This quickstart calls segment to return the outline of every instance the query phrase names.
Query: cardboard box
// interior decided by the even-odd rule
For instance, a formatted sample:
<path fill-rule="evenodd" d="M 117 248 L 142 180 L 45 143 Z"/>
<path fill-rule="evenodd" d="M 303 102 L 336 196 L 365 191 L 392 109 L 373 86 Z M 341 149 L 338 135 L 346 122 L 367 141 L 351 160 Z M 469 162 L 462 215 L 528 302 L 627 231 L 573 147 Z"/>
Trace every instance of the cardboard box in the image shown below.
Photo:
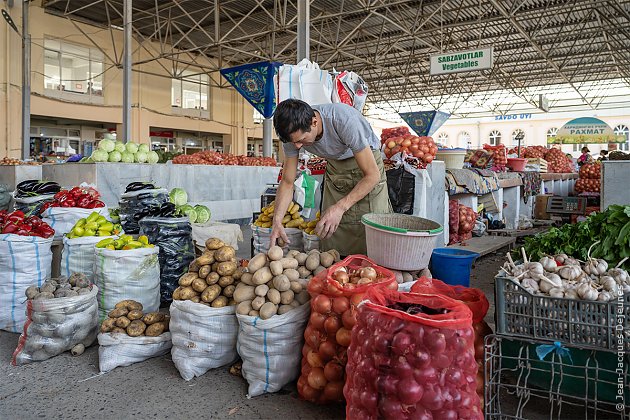
<path fill-rule="evenodd" d="M 534 212 L 534 219 L 550 220 L 550 215 L 546 212 L 548 199 L 554 195 L 550 194 L 540 194 L 535 197 Z"/>

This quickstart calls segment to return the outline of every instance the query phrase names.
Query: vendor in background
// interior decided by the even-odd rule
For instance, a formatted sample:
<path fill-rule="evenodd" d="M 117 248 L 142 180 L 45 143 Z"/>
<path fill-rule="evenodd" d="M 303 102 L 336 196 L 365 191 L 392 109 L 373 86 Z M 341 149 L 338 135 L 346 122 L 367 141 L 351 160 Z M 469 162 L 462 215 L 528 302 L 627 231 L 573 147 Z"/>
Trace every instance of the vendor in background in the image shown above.
<path fill-rule="evenodd" d="M 608 159 L 607 154 L 608 156 L 608 151 L 606 150 L 601 150 L 600 153 L 600 155 L 597 160 L 600 161 L 607 161 Z"/>
<path fill-rule="evenodd" d="M 590 151 L 585 145 L 581 150 L 581 156 L 579 157 L 577 162 L 580 167 L 586 163 L 589 163 L 593 161 L 593 159 L 591 155 L 590 156 Z"/>
<path fill-rule="evenodd" d="M 386 177 L 379 147 L 380 143 L 367 121 L 357 109 L 345 104 L 328 104 L 311 106 L 301 100 L 287 99 L 277 106 L 273 119 L 276 132 L 282 142 L 285 156 L 282 179 L 276 195 L 274 219 L 272 223 L 271 246 L 275 245 L 278 238 L 289 242 L 282 223 L 282 219 L 293 197 L 293 185 L 296 180 L 299 150 L 303 148 L 309 152 L 327 160 L 323 186 L 322 214 L 315 232 L 320 237 L 322 249 L 337 249 L 341 255 L 366 254 L 365 230 L 360 218 L 367 213 L 388 213 L 392 211 L 386 183 Z"/>

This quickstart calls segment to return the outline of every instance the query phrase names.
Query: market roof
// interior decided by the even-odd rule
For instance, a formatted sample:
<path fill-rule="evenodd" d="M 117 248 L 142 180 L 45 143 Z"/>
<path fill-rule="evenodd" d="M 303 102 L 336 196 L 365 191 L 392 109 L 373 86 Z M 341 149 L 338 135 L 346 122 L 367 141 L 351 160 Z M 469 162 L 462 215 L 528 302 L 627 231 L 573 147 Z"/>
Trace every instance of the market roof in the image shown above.
<path fill-rule="evenodd" d="M 495 113 L 508 112 L 519 102 L 535 105 L 539 91 L 565 91 L 565 96 L 551 97 L 550 107 L 570 105 L 588 109 L 599 109 L 619 95 L 626 96 L 630 85 L 630 1 L 626 0 L 428 0 L 422 1 L 391 0 L 317 0 L 310 3 L 310 58 L 326 69 L 356 70 L 370 86 L 369 102 L 393 109 L 423 105 L 466 114 L 465 107 L 478 102 L 479 106 Z M 297 0 L 183 0 L 173 1 L 133 0 L 133 27 L 136 38 L 154 58 L 162 63 L 164 77 L 177 77 L 185 65 L 195 65 L 200 54 L 216 63 L 204 70 L 210 70 L 264 60 L 292 63 L 296 62 L 297 16 Z M 48 0 L 43 2 L 47 12 L 117 30 L 122 26 L 123 0 Z M 493 46 L 494 64 L 489 70 L 433 76 L 429 75 L 429 55 L 454 51 Z M 170 59 L 181 65 L 163 64 Z"/>

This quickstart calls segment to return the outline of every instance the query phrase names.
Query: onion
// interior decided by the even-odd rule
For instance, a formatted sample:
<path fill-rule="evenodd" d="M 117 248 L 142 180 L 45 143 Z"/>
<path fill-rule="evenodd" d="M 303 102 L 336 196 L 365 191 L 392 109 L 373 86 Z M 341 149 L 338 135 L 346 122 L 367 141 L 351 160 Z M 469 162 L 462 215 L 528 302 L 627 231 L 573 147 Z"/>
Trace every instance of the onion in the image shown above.
<path fill-rule="evenodd" d="M 356 315 L 356 311 L 353 306 L 349 308 L 351 309 L 349 309 L 344 312 L 343 313 L 342 317 L 342 321 L 344 328 L 351 330 L 355 325 L 357 321 Z"/>
<path fill-rule="evenodd" d="M 340 381 L 338 382 L 328 382 L 325 386 L 323 394 L 326 399 L 330 401 L 343 401 L 343 392 L 344 382 Z"/>
<path fill-rule="evenodd" d="M 349 278 L 348 274 L 345 271 L 339 270 L 334 273 L 335 280 L 336 279 L 339 283 L 344 284 L 345 284 L 349 282 Z"/>
<path fill-rule="evenodd" d="M 330 298 L 324 295 L 317 295 L 312 301 L 312 309 L 321 314 L 327 314 L 331 311 L 331 307 L 332 307 Z"/>
<path fill-rule="evenodd" d="M 377 380 L 377 389 L 379 395 L 395 395 L 397 391 L 397 387 L 398 379 L 394 376 L 389 375 L 385 376 L 379 376 Z"/>
<path fill-rule="evenodd" d="M 416 406 L 416 410 L 410 413 L 408 419 L 411 420 L 433 420 L 434 418 L 430 410 L 425 409 L 425 408 L 420 406 Z M 470 418 L 468 417 L 461 417 L 464 418 Z"/>
<path fill-rule="evenodd" d="M 417 368 L 423 368 L 428 366 L 431 362 L 431 358 L 430 354 L 425 351 L 421 349 L 419 349 L 413 354 L 413 358 L 411 359 L 411 363 Z"/>
<path fill-rule="evenodd" d="M 443 397 L 438 387 L 428 386 L 430 387 L 425 387 L 424 392 L 421 399 L 421 404 L 428 409 L 432 411 L 439 410 L 443 407 L 444 403 Z"/>
<path fill-rule="evenodd" d="M 435 417 L 441 420 L 456 420 L 458 419 L 458 415 L 457 411 L 449 409 L 447 410 L 441 410 L 437 412 Z"/>
<path fill-rule="evenodd" d="M 389 354 L 390 342 L 384 335 L 378 335 L 373 338 L 374 350 L 377 352 L 388 355 Z"/>
<path fill-rule="evenodd" d="M 335 361 L 329 361 L 324 368 L 324 372 L 325 378 L 329 381 L 334 382 L 343 380 L 344 374 L 344 367 Z"/>
<path fill-rule="evenodd" d="M 342 346 L 347 347 L 350 345 L 351 341 L 351 331 L 342 327 L 337 330 L 336 335 L 336 340 L 338 344 Z"/>
<path fill-rule="evenodd" d="M 314 368 L 320 368 L 324 366 L 324 364 L 319 353 L 316 352 L 311 350 L 308 354 L 307 357 L 307 361 L 310 366 Z"/>
<path fill-rule="evenodd" d="M 353 294 L 350 298 L 350 302 L 351 306 L 356 307 L 363 299 L 364 295 L 361 293 L 355 293 L 357 294 Z"/>
<path fill-rule="evenodd" d="M 312 312 L 309 319 L 309 325 L 318 330 L 323 330 L 324 323 L 327 317 L 325 315 L 318 312 Z"/>
<path fill-rule="evenodd" d="M 365 267 L 361 269 L 360 273 L 360 277 L 363 278 L 367 278 L 371 280 L 376 280 L 376 279 L 378 275 L 376 271 L 373 267 Z"/>
<path fill-rule="evenodd" d="M 424 342 L 429 351 L 433 355 L 445 352 L 446 347 L 446 340 L 444 334 L 440 332 L 434 331 L 424 337 Z"/>
<path fill-rule="evenodd" d="M 401 402 L 406 405 L 415 405 L 419 401 L 420 401 L 423 395 L 423 389 L 416 381 L 411 378 L 407 378 L 400 381 L 397 386 L 398 391 L 397 395 Z"/>
<path fill-rule="evenodd" d="M 318 295 L 322 293 L 324 285 L 323 284 L 322 280 L 316 277 L 309 282 L 308 286 L 308 290 L 311 295 Z"/>
<path fill-rule="evenodd" d="M 302 351 L 302 355 L 305 359 L 309 351 L 313 350 L 312 349 L 308 344 L 304 344 Z"/>
<path fill-rule="evenodd" d="M 410 351 L 410 347 L 412 343 L 411 336 L 405 332 L 398 332 L 394 337 L 392 341 L 392 350 L 395 354 L 400 355 L 404 355 Z"/>
<path fill-rule="evenodd" d="M 400 419 L 405 418 L 403 408 L 399 400 L 394 397 L 383 397 L 379 403 L 379 409 L 381 416 L 387 419 Z"/>
<path fill-rule="evenodd" d="M 307 326 L 305 330 L 304 336 L 306 344 L 307 344 L 314 349 L 317 349 L 320 345 L 321 340 L 322 342 L 322 336 L 320 332 L 310 326 Z"/>
<path fill-rule="evenodd" d="M 398 357 L 395 361 L 394 359 L 393 371 L 396 375 L 396 377 L 402 380 L 403 379 L 413 378 L 413 374 L 414 370 L 413 366 L 409 363 L 405 357 Z"/>
<path fill-rule="evenodd" d="M 350 303 L 348 299 L 348 298 L 341 296 L 333 299 L 332 308 L 333 311 L 338 314 L 342 314 L 347 311 L 350 307 Z"/>
<path fill-rule="evenodd" d="M 322 368 L 313 368 L 309 374 L 307 379 L 308 385 L 314 389 L 319 390 L 323 389 L 326 385 L 327 382 Z"/>
<path fill-rule="evenodd" d="M 437 372 L 434 367 L 430 366 L 414 370 L 414 376 L 415 380 L 419 383 L 425 384 L 430 383 L 435 383 L 438 381 L 438 377 Z"/>
<path fill-rule="evenodd" d="M 360 393 L 359 400 L 362 406 L 367 410 L 373 413 L 377 408 L 377 393 L 365 390 Z"/>
<path fill-rule="evenodd" d="M 328 361 L 335 357 L 336 353 L 336 345 L 331 341 L 326 340 L 328 341 L 323 341 L 319 346 L 319 347 L 318 351 L 323 361 Z"/>
<path fill-rule="evenodd" d="M 325 330 L 330 336 L 335 335 L 341 326 L 341 321 L 336 315 L 332 314 L 328 316 L 324 323 L 324 328 Z"/>
<path fill-rule="evenodd" d="M 433 366 L 434 366 L 438 369 L 445 369 L 449 367 L 451 365 L 452 361 L 451 353 L 450 352 L 448 353 L 443 353 L 434 355 L 432 359 L 433 361 Z"/>
<path fill-rule="evenodd" d="M 318 399 L 320 394 L 319 391 L 313 388 L 306 383 L 302 387 L 299 393 L 304 399 L 310 401 L 314 401 Z"/>

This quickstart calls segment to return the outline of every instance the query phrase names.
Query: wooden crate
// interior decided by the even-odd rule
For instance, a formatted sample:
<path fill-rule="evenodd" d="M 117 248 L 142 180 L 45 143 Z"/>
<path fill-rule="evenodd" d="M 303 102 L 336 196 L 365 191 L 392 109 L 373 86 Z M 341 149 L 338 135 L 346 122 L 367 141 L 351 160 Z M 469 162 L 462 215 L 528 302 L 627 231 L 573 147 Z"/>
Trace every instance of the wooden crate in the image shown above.
<path fill-rule="evenodd" d="M 539 168 L 539 172 L 542 173 L 547 173 L 548 171 L 548 165 L 547 161 L 541 158 L 528 158 L 527 161 L 527 165 L 535 165 Z"/>

